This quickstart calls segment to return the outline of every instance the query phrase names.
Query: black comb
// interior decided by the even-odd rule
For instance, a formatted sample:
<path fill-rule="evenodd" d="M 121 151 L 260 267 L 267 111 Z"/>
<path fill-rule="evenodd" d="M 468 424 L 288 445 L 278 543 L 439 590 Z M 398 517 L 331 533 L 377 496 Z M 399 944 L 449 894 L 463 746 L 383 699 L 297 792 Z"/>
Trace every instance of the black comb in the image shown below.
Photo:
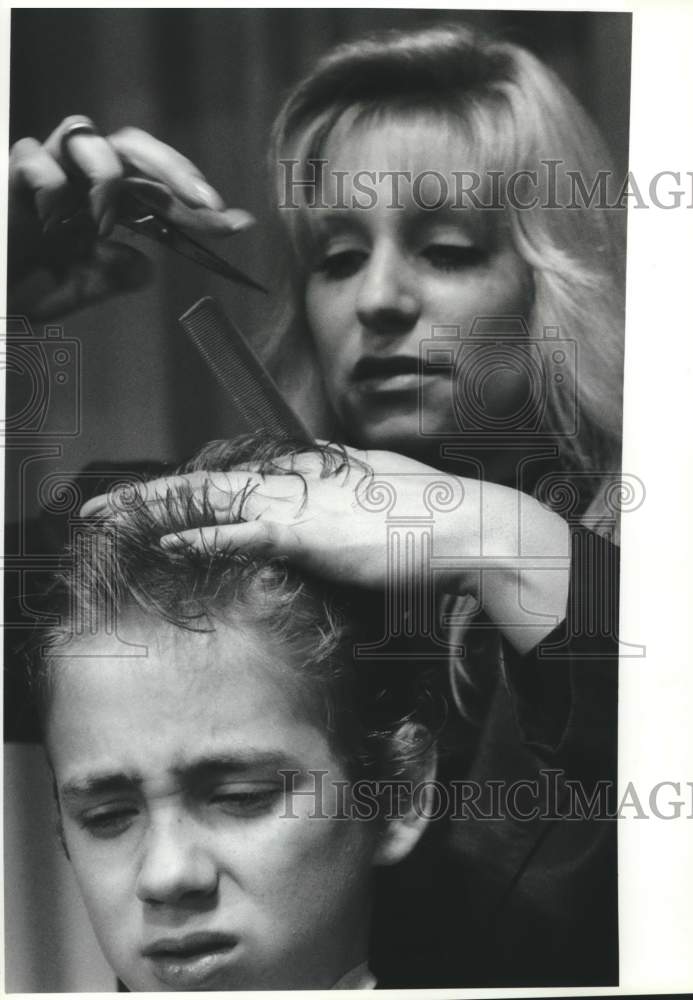
<path fill-rule="evenodd" d="M 306 444 L 313 443 L 313 439 L 303 424 L 282 396 L 277 386 L 242 334 L 224 313 L 216 300 L 205 296 L 181 316 L 179 321 L 226 393 L 241 427 L 248 432 L 266 432 L 276 437 L 287 438 Z"/>

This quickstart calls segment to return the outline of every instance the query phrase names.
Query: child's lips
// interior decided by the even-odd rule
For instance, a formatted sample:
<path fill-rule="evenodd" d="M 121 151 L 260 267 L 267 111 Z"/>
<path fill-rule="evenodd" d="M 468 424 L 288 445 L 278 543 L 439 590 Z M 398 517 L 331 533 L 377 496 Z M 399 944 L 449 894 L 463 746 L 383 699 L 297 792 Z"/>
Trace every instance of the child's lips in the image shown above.
<path fill-rule="evenodd" d="M 178 990 L 193 990 L 202 988 L 211 983 L 216 983 L 235 961 L 235 951 L 238 941 L 233 935 L 201 932 L 174 938 L 166 938 L 160 939 L 145 947 L 142 953 L 152 964 L 154 973 L 163 984 Z"/>

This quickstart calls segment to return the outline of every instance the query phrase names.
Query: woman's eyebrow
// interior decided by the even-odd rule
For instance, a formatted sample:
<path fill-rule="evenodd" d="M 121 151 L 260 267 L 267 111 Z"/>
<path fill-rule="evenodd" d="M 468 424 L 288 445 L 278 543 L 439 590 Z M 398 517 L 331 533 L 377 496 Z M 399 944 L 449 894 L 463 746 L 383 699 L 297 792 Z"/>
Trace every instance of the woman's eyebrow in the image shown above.
<path fill-rule="evenodd" d="M 352 232 L 358 219 L 363 215 L 358 210 L 344 207 L 337 209 L 312 209 L 309 216 L 312 229 L 319 235 L 325 233 Z"/>
<path fill-rule="evenodd" d="M 393 213 L 398 224 L 406 229 L 418 229 L 423 227 L 446 226 L 471 236 L 481 235 L 489 231 L 490 226 L 494 220 L 490 210 L 476 209 L 460 206 L 447 202 L 439 206 L 427 208 L 419 205 L 409 205 L 399 208 L 387 206 L 386 210 Z M 360 232 L 369 215 L 369 208 L 347 208 L 338 208 L 312 209 L 309 214 L 310 227 L 316 236 L 321 237 Z"/>
<path fill-rule="evenodd" d="M 431 210 L 418 209 L 403 220 L 406 231 L 412 234 L 424 233 L 436 230 L 460 237 L 471 244 L 479 241 L 490 243 L 495 240 L 494 219 L 488 211 L 457 207 L 447 204 Z"/>

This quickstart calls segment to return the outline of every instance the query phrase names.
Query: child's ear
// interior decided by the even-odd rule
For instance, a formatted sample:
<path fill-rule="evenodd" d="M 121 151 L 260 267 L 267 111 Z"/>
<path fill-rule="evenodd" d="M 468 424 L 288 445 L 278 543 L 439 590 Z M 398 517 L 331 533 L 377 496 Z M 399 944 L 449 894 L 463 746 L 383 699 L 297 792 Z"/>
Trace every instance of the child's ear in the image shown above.
<path fill-rule="evenodd" d="M 435 807 L 435 782 L 437 767 L 437 752 L 433 736 L 421 724 L 407 723 L 397 733 L 400 744 L 416 745 L 422 748 L 413 761 L 395 781 L 391 795 L 385 794 L 383 801 L 387 803 L 378 845 L 374 857 L 374 865 L 395 865 L 411 853 L 425 831 Z"/>

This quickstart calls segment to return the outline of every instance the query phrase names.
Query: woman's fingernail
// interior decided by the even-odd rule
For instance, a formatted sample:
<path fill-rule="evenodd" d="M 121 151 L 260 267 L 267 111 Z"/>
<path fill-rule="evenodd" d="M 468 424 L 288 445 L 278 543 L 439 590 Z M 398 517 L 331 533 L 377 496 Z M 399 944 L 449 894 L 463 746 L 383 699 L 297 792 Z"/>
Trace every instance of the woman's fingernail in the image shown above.
<path fill-rule="evenodd" d="M 220 196 L 212 187 L 202 180 L 195 179 L 190 182 L 190 189 L 196 199 L 203 205 L 216 211 L 224 209 L 224 203 Z"/>
<path fill-rule="evenodd" d="M 242 210 L 233 209 L 229 210 L 224 213 L 225 217 L 229 224 L 232 231 L 237 232 L 249 229 L 256 223 L 255 218 L 249 213 Z"/>

